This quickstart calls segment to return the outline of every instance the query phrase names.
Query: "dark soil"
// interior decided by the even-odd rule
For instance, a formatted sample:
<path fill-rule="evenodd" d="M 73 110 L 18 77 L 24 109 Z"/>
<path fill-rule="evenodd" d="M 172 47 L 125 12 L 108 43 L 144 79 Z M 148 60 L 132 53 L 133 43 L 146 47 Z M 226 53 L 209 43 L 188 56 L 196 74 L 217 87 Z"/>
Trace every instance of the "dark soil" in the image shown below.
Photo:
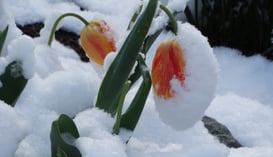
<path fill-rule="evenodd" d="M 73 49 L 73 50 L 77 52 L 80 57 L 82 61 L 87 62 L 89 61 L 89 59 L 85 54 L 85 53 L 79 44 L 79 35 L 76 34 L 72 32 L 69 32 L 63 29 L 62 29 L 55 31 L 55 36 L 56 40 L 57 40 L 64 45 L 69 47 Z"/>
<path fill-rule="evenodd" d="M 39 37 L 40 35 L 40 31 L 44 26 L 44 24 L 42 23 L 36 23 L 32 24 L 24 25 L 25 26 L 19 25 L 17 23 L 17 27 L 24 33 L 22 34 L 25 34 L 33 38 L 35 37 Z"/>

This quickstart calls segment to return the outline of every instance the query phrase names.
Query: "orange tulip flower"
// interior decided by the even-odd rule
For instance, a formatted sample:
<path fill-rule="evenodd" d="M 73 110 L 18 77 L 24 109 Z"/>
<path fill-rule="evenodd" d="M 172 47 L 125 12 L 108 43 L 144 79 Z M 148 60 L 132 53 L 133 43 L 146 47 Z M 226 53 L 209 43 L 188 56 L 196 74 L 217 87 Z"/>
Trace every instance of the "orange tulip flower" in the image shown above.
<path fill-rule="evenodd" d="M 103 65 L 104 61 L 104 59 L 108 53 L 113 52 L 116 50 L 114 37 L 113 36 L 113 32 L 110 28 L 105 21 L 101 20 L 99 21 L 93 21 L 88 24 L 90 25 L 85 26 L 81 32 L 80 37 L 80 41 L 83 49 L 89 58 L 91 59 L 100 65 Z"/>
<path fill-rule="evenodd" d="M 172 79 L 176 79 L 181 82 L 182 86 L 185 79 L 185 62 L 183 54 L 179 44 L 176 40 L 170 40 L 168 41 L 160 44 L 156 52 L 152 65 L 152 69 L 151 74 L 153 87 L 156 94 L 161 97 L 165 99 L 168 99 L 174 97 L 176 92 L 177 91 L 173 90 L 170 83 Z"/>

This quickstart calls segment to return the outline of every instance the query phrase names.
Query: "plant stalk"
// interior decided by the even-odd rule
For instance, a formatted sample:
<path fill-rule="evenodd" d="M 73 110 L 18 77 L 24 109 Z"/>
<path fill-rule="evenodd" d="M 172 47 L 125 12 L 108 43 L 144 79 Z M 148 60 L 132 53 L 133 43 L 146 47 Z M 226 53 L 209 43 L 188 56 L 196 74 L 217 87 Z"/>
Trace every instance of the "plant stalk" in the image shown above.
<path fill-rule="evenodd" d="M 130 87 L 130 81 L 127 81 L 124 85 L 123 89 L 122 90 L 122 91 L 118 105 L 117 111 L 117 115 L 116 122 L 113 128 L 113 134 L 114 134 L 118 135 L 119 133 L 120 126 L 122 115 L 122 110 L 125 98 L 128 91 Z"/>
<path fill-rule="evenodd" d="M 62 15 L 58 18 L 57 19 L 54 24 L 52 29 L 50 35 L 48 42 L 48 46 L 51 46 L 53 39 L 55 33 L 58 25 L 63 18 L 70 16 L 74 17 L 78 19 L 83 22 L 86 26 L 90 23 L 89 22 L 79 15 L 74 13 L 66 13 Z"/>
<path fill-rule="evenodd" d="M 172 30 L 175 35 L 177 35 L 178 29 L 178 25 L 176 20 L 174 16 L 170 11 L 170 10 L 163 5 L 161 3 L 160 8 L 161 9 L 168 15 L 166 16 L 168 16 L 172 26 Z"/>

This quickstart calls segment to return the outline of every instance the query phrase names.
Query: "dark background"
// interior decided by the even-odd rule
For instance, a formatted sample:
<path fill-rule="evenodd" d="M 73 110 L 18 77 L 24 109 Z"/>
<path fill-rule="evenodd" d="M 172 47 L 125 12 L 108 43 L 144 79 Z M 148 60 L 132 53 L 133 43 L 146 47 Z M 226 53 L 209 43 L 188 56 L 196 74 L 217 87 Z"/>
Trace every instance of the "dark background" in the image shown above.
<path fill-rule="evenodd" d="M 260 54 L 264 56 L 269 59 L 273 60 L 273 46 L 272 41 L 273 35 L 272 31 L 273 27 L 273 0 L 191 0 L 195 4 L 188 5 L 185 10 L 185 14 L 187 21 L 196 26 L 204 35 L 208 37 L 211 46 L 225 46 L 241 50 L 243 55 L 250 56 L 256 54 Z"/>

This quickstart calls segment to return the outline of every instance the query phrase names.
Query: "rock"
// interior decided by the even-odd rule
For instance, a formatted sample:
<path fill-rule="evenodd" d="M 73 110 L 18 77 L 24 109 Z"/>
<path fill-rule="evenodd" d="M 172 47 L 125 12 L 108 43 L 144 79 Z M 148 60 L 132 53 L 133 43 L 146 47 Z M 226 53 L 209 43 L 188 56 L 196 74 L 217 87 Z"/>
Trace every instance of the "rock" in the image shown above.
<path fill-rule="evenodd" d="M 204 124 L 204 125 L 208 130 L 210 134 L 216 137 L 219 141 L 221 143 L 225 145 L 230 148 L 238 148 L 243 146 L 233 137 L 233 136 L 226 126 L 225 126 L 214 119 L 210 117 L 206 116 L 205 115 L 202 119 L 202 121 Z"/>

